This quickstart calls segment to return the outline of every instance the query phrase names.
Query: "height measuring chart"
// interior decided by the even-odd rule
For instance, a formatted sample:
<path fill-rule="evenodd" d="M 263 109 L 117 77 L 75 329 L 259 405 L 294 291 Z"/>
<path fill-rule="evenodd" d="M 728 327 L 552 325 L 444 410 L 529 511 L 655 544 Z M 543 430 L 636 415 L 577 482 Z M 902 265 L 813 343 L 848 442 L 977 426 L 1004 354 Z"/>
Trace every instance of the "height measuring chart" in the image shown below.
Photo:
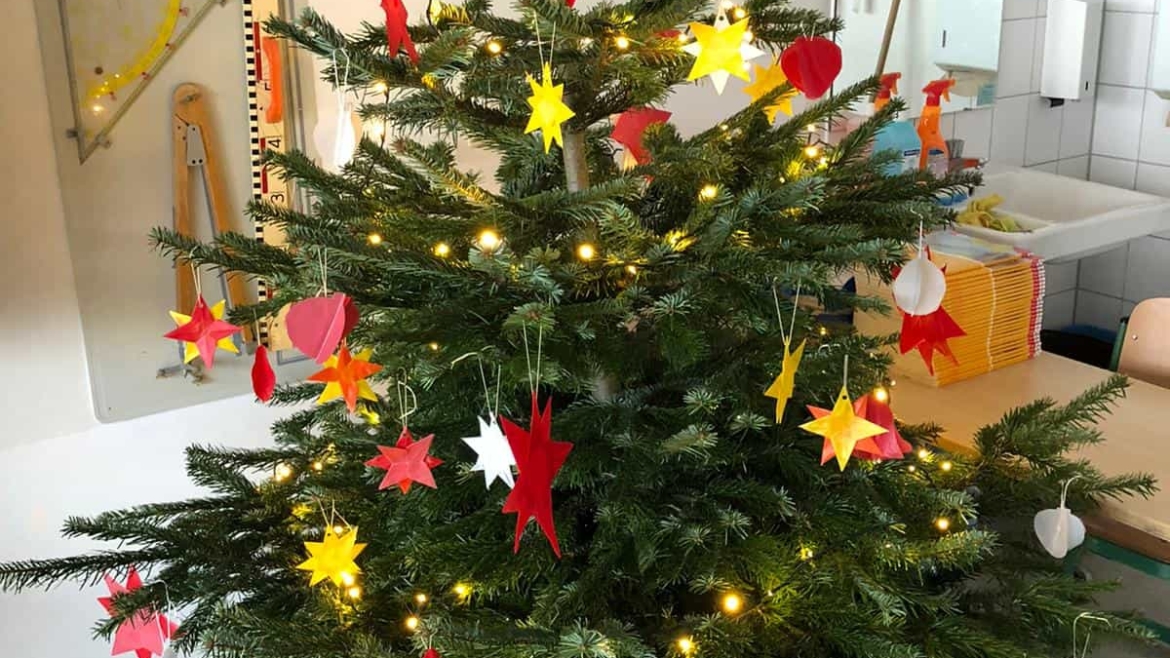
<path fill-rule="evenodd" d="M 284 208 L 293 208 L 295 199 L 291 185 L 272 172 L 262 161 L 264 151 L 284 152 L 289 148 L 288 111 L 285 89 L 285 64 L 286 52 L 282 43 L 264 33 L 263 22 L 271 15 L 281 15 L 280 0 L 242 0 L 243 34 L 245 49 L 250 141 L 252 191 L 254 200 L 268 202 Z M 276 352 L 292 347 L 282 329 L 284 319 L 279 317 L 260 325 L 260 341 Z M 256 224 L 255 240 L 270 245 L 281 245 L 285 243 L 284 235 L 278 228 Z M 266 283 L 258 282 L 258 299 L 267 300 L 270 292 Z"/>

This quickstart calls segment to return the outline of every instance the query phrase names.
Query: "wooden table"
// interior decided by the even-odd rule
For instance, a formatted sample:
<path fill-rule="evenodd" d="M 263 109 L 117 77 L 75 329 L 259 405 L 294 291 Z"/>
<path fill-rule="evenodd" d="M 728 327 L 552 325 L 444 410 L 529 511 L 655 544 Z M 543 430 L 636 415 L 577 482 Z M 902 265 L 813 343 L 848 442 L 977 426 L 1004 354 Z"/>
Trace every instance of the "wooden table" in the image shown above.
<path fill-rule="evenodd" d="M 1149 499 L 1134 497 L 1120 502 L 1106 501 L 1098 513 L 1085 520 L 1091 534 L 1160 561 L 1170 564 L 1170 390 L 1133 380 L 1125 398 L 1120 400 L 1113 413 L 1098 425 L 1107 441 L 1080 450 L 1078 454 L 1092 461 L 1106 476 L 1140 471 L 1154 474 L 1163 488 Z M 976 430 L 999 420 L 1007 411 L 1046 396 L 1063 404 L 1110 376 L 1110 372 L 1050 354 L 1042 354 L 1032 360 L 942 388 L 902 379 L 892 391 L 892 405 L 901 420 L 910 423 L 934 422 L 945 428 L 946 447 L 971 450 Z"/>

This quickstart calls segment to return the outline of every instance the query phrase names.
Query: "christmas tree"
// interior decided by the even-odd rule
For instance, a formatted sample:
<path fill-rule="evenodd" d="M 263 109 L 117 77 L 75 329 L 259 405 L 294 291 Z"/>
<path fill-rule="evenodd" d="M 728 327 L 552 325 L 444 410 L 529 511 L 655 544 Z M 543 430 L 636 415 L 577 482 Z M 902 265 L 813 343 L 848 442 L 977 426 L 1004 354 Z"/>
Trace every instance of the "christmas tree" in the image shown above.
<path fill-rule="evenodd" d="M 282 248 L 232 233 L 204 245 L 162 228 L 153 237 L 165 255 L 267 282 L 272 297 L 229 315 L 238 325 L 278 313 L 286 304 L 321 297 L 343 316 L 352 298 L 361 317 L 319 378 L 278 387 L 271 403 L 303 406 L 273 428 L 275 447 L 259 450 L 193 446 L 187 471 L 207 496 L 67 520 L 65 534 L 118 542 L 117 551 L 0 565 L 0 585 L 7 591 L 141 572 L 143 585 L 112 598 L 99 634 L 154 623 L 176 648 L 231 658 L 381 658 L 434 651 L 446 658 L 515 657 L 963 656 L 1004 658 L 1065 653 L 1074 621 L 1106 584 L 1078 581 L 1042 550 L 1031 530 L 1032 515 L 1059 499 L 1062 482 L 1079 475 L 1069 505 L 1080 512 L 1105 498 L 1152 492 L 1148 476 L 1107 477 L 1069 453 L 1100 438 L 1092 424 L 1125 389 L 1113 379 L 1063 407 L 1046 400 L 1025 406 L 977 435 L 978 456 L 946 455 L 935 446 L 939 428 L 880 425 L 888 447 L 866 453 L 874 424 L 837 393 L 843 388 L 875 409 L 885 404 L 890 337 L 860 336 L 822 313 L 882 306 L 839 286 L 854 271 L 889 278 L 919 233 L 951 219 L 935 198 L 978 182 L 977 175 L 881 175 L 890 157 L 868 153 L 873 137 L 902 107 L 895 101 L 834 146 L 816 140 L 832 117 L 871 100 L 878 83 L 863 81 L 784 118 L 798 87 L 814 97 L 836 21 L 771 0 L 711 7 L 708 0 L 641 0 L 574 8 L 558 0 L 518 0 L 515 19 L 494 14 L 487 0 L 432 5 L 427 23 L 407 27 L 400 3 L 384 0 L 389 23 L 346 36 L 313 10 L 266 28 L 334 64 L 347 68 L 349 85 L 376 91 L 360 108 L 364 120 L 388 126 L 383 136 L 363 139 L 341 171 L 327 170 L 299 151 L 267 157 L 313 201 L 304 213 L 256 203 L 250 214 L 288 235 Z M 741 76 L 758 48 L 751 104 L 710 90 L 710 102 L 747 105 L 724 122 L 692 136 L 681 135 L 657 109 L 687 78 Z M 455 138 L 497 154 L 496 172 L 468 173 L 455 164 Z M 1120 615 L 1080 626 L 1137 637 L 1141 627 Z M 835 408 L 822 424 L 813 423 L 805 405 Z M 788 49 L 784 66 L 766 59 Z"/>

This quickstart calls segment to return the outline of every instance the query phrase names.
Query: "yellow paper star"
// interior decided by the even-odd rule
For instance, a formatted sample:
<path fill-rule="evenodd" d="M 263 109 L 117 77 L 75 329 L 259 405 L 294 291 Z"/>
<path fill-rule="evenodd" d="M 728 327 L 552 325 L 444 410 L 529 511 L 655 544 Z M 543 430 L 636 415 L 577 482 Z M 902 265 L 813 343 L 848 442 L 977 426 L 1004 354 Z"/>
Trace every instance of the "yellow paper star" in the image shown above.
<path fill-rule="evenodd" d="M 782 422 L 786 406 L 793 394 L 795 386 L 795 378 L 807 341 L 802 342 L 794 352 L 790 352 L 790 342 L 786 341 L 781 372 L 765 393 L 766 397 L 776 398 L 776 423 L 778 424 Z"/>
<path fill-rule="evenodd" d="M 356 543 L 357 528 L 353 527 L 343 535 L 339 536 L 333 532 L 332 528 L 327 528 L 322 542 L 304 542 L 306 549 L 310 555 L 309 559 L 298 565 L 298 569 L 312 572 L 310 586 L 315 585 L 328 578 L 337 586 L 352 585 L 353 577 L 362 571 L 353 560 L 367 547 L 365 543 Z"/>
<path fill-rule="evenodd" d="M 746 70 L 745 62 L 764 53 L 747 42 L 748 18 L 728 25 L 724 14 L 720 13 L 714 25 L 691 23 L 690 28 L 696 37 L 695 41 L 683 47 L 684 51 L 694 55 L 696 59 L 688 76 L 688 80 L 694 80 L 710 75 L 718 93 L 722 93 L 729 76 L 733 76 L 746 80 L 750 79 Z"/>
<path fill-rule="evenodd" d="M 788 82 L 787 77 L 778 63 L 774 59 L 770 66 L 764 67 L 753 65 L 755 76 L 755 80 L 743 89 L 749 95 L 754 103 L 772 91 Z M 793 113 L 792 100 L 799 92 L 793 88 L 778 96 L 772 105 L 768 105 L 764 109 L 769 122 L 774 122 L 778 113 L 783 112 L 790 117 Z"/>
<path fill-rule="evenodd" d="M 527 76 L 533 95 L 526 100 L 533 110 L 524 134 L 540 130 L 542 134 L 545 152 L 549 152 L 551 145 L 554 141 L 563 146 L 561 124 L 576 115 L 563 101 L 563 85 L 553 85 L 550 65 L 546 63 L 542 69 L 542 78 L 539 85 L 532 76 Z"/>
<path fill-rule="evenodd" d="M 844 470 L 857 443 L 865 439 L 887 433 L 886 429 L 855 415 L 853 403 L 849 396 L 847 388 L 843 387 L 832 411 L 810 408 L 818 418 L 801 426 L 801 428 L 813 434 L 824 437 L 832 444 L 840 469 Z"/>
<path fill-rule="evenodd" d="M 235 354 L 240 353 L 232 337 L 228 336 L 218 340 L 216 344 L 217 348 Z M 184 363 L 189 363 L 199 356 L 198 347 L 193 343 L 184 341 Z M 169 314 L 177 326 L 183 326 L 191 321 L 191 316 L 170 310 Z M 225 311 L 226 300 L 222 300 L 211 308 L 211 314 L 216 321 L 222 319 Z"/>

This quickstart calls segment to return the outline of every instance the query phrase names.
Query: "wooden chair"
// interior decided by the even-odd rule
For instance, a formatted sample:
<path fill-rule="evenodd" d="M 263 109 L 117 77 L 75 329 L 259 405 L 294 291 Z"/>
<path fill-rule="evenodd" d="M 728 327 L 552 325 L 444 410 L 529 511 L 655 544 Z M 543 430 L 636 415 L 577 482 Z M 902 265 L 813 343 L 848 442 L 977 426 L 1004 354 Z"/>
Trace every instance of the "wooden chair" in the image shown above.
<path fill-rule="evenodd" d="M 1165 388 L 1170 388 L 1170 298 L 1156 298 L 1143 301 L 1136 307 L 1127 321 L 1123 321 L 1118 339 L 1115 359 L 1117 372 Z"/>

